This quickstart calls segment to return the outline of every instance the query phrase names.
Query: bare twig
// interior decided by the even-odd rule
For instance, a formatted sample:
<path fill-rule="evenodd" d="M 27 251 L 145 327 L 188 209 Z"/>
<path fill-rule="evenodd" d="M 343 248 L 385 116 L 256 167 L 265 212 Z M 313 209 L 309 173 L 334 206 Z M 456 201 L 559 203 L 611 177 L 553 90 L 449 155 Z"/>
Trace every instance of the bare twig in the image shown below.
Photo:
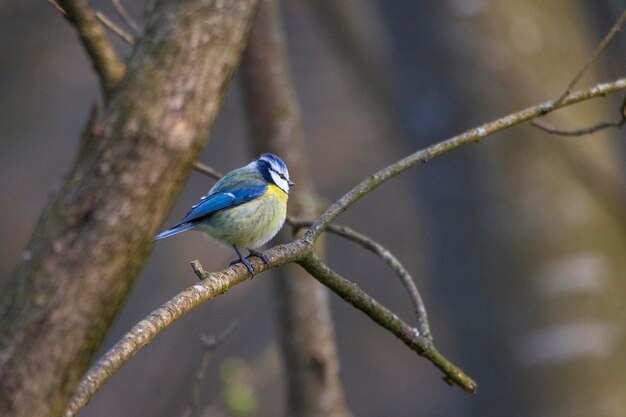
<path fill-rule="evenodd" d="M 111 0 L 112 3 L 119 17 L 125 22 L 128 27 L 132 29 L 136 36 L 141 34 L 141 30 L 139 26 L 136 22 L 130 15 L 123 5 L 120 0 Z"/>
<path fill-rule="evenodd" d="M 438 368 L 443 372 L 447 381 L 451 382 L 469 392 L 475 392 L 477 385 L 473 380 L 439 353 L 432 342 L 431 338 L 420 333 L 418 329 L 410 327 L 385 307 L 359 289 L 358 285 L 347 280 L 323 264 L 314 252 L 310 252 L 307 256 L 297 262 L 313 276 L 355 307 L 365 313 L 374 321 L 391 332 L 401 340 L 409 347 L 420 355 L 427 358 Z"/>
<path fill-rule="evenodd" d="M 302 239 L 272 248 L 265 252 L 270 262 L 269 266 L 257 258 L 251 258 L 254 269 L 259 274 L 271 267 L 275 267 L 292 262 L 302 262 L 312 271 L 319 269 L 323 279 L 338 283 L 341 288 L 330 288 L 341 293 L 349 300 L 357 300 L 361 308 L 368 309 L 369 298 L 356 285 L 343 280 L 334 280 L 331 271 L 311 257 L 314 242 L 333 220 L 361 197 L 402 172 L 453 150 L 478 141 L 484 137 L 564 107 L 626 89 L 626 77 L 572 93 L 560 103 L 548 102 L 533 106 L 485 124 L 454 137 L 419 151 L 369 177 L 327 209 L 314 223 Z M 72 417 L 118 369 L 160 332 L 181 316 L 201 304 L 249 278 L 248 270 L 243 265 L 235 265 L 223 271 L 203 274 L 204 281 L 184 290 L 138 323 L 86 373 L 74 393 L 65 413 L 66 417 Z M 444 372 L 446 381 L 453 381 L 469 390 L 475 389 L 475 383 L 461 371 L 444 358 L 433 346 L 427 337 L 409 334 L 409 327 L 382 306 L 378 306 L 371 315 L 383 314 L 376 321 L 386 323 L 393 327 L 391 331 Z"/>
<path fill-rule="evenodd" d="M 194 164 L 194 169 L 199 172 L 208 176 L 216 180 L 219 180 L 224 175 L 217 170 L 201 162 L 197 161 Z"/>
<path fill-rule="evenodd" d="M 66 13 L 64 9 L 54 0 L 47 0 L 48 4 L 49 4 L 56 10 L 64 16 L 66 16 Z"/>
<path fill-rule="evenodd" d="M 133 44 L 135 40 L 133 36 L 120 27 L 111 20 L 103 13 L 99 11 L 94 11 L 97 18 L 103 25 L 109 29 L 123 41 L 128 44 Z M 67 14 L 63 8 L 54 0 L 46 0 L 49 4 L 65 17 L 67 17 Z"/>
<path fill-rule="evenodd" d="M 105 97 L 108 97 L 123 76 L 125 71 L 125 66 L 123 62 L 117 55 L 113 47 L 107 38 L 95 12 L 90 8 L 84 0 L 59 0 L 58 4 L 65 12 L 64 16 L 76 29 L 98 75 Z"/>
<path fill-rule="evenodd" d="M 626 97 L 625 95 L 620 108 L 620 119 L 616 121 L 604 122 L 586 128 L 575 130 L 568 130 L 560 129 L 551 125 L 545 124 L 535 121 L 530 122 L 532 126 L 551 134 L 563 136 L 576 137 L 592 134 L 598 131 L 610 128 L 622 128 L 626 123 Z"/>
<path fill-rule="evenodd" d="M 109 29 L 123 41 L 131 46 L 135 41 L 134 37 L 108 18 L 106 15 L 99 11 L 96 11 L 96 16 L 100 21 L 103 25 Z"/>
<path fill-rule="evenodd" d="M 194 379 L 194 383 L 191 390 L 191 394 L 187 408 L 182 414 L 183 417 L 191 417 L 197 414 L 198 408 L 200 401 L 201 386 L 206 374 L 212 356 L 216 349 L 227 340 L 237 327 L 237 322 L 232 321 L 218 336 L 212 336 L 200 335 L 200 340 L 203 346 L 203 354 Z"/>
<path fill-rule="evenodd" d="M 589 127 L 576 130 L 564 130 L 548 124 L 543 124 L 535 121 L 531 122 L 532 126 L 540 129 L 547 133 L 561 136 L 576 137 L 592 134 L 599 131 L 609 128 L 620 128 L 625 124 L 626 120 L 622 119 L 623 120 L 612 122 L 603 122 Z"/>
<path fill-rule="evenodd" d="M 626 8 L 617 21 L 610 30 L 596 47 L 592 54 L 583 66 L 569 84 L 563 93 L 559 96 L 555 102 L 555 106 L 559 104 L 570 94 L 572 89 L 578 82 L 591 65 L 593 64 L 611 40 L 620 30 L 620 28 L 626 19 Z"/>
<path fill-rule="evenodd" d="M 418 323 L 418 329 L 423 336 L 431 337 L 431 334 L 426 309 L 418 289 L 411 275 L 397 258 L 389 250 L 379 243 L 371 238 L 362 234 L 347 226 L 331 224 L 328 228 L 327 231 L 338 235 L 356 243 L 375 254 L 385 261 L 390 268 L 394 271 L 407 291 L 413 304 Z M 314 223 L 311 221 L 305 221 L 290 219 L 290 224 L 295 228 L 309 227 Z"/>

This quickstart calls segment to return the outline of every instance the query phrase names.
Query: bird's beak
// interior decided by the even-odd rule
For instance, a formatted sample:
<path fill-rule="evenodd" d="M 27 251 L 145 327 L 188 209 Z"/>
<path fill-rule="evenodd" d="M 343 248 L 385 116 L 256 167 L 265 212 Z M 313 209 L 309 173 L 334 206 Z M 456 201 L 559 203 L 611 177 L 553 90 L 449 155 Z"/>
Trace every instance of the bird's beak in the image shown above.
<path fill-rule="evenodd" d="M 294 186 L 296 184 L 290 180 L 288 182 L 289 187 L 290 186 Z"/>

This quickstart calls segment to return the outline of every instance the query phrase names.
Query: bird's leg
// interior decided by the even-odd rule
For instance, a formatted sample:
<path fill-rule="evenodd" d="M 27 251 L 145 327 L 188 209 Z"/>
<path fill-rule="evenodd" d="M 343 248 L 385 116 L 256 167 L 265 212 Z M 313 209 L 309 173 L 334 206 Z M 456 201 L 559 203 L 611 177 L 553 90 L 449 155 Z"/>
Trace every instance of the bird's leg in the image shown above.
<path fill-rule="evenodd" d="M 252 256 L 255 256 L 261 259 L 265 264 L 269 266 L 270 264 L 269 258 L 263 253 L 255 250 L 253 249 L 248 249 L 249 253 L 249 254 L 248 258 Z"/>
<path fill-rule="evenodd" d="M 243 257 L 240 251 L 237 247 L 237 246 L 233 245 L 233 247 L 239 257 L 240 258 L 235 260 L 231 262 L 230 262 L 229 266 L 232 266 L 239 263 L 242 263 L 252 275 L 254 274 L 254 270 L 252 265 L 247 259 Z"/>

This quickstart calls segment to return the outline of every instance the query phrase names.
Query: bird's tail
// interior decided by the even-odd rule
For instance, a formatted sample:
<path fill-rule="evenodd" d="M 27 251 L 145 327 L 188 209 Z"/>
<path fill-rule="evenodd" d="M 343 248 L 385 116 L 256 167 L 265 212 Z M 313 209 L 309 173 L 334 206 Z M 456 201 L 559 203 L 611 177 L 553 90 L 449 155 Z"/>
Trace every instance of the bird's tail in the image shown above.
<path fill-rule="evenodd" d="M 189 229 L 193 227 L 193 224 L 189 223 L 184 223 L 179 225 L 178 225 L 171 228 L 155 236 L 154 240 L 159 240 L 179 233 Z"/>

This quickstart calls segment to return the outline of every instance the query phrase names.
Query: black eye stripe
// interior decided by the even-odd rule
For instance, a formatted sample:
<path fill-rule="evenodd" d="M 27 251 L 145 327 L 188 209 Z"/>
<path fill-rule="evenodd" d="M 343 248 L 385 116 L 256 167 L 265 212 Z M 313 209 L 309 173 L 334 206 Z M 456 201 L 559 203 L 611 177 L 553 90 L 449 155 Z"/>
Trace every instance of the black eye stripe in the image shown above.
<path fill-rule="evenodd" d="M 272 172 L 278 175 L 281 179 L 286 180 L 288 179 L 284 176 L 285 175 L 277 171 L 273 168 L 269 168 L 271 172 Z"/>

